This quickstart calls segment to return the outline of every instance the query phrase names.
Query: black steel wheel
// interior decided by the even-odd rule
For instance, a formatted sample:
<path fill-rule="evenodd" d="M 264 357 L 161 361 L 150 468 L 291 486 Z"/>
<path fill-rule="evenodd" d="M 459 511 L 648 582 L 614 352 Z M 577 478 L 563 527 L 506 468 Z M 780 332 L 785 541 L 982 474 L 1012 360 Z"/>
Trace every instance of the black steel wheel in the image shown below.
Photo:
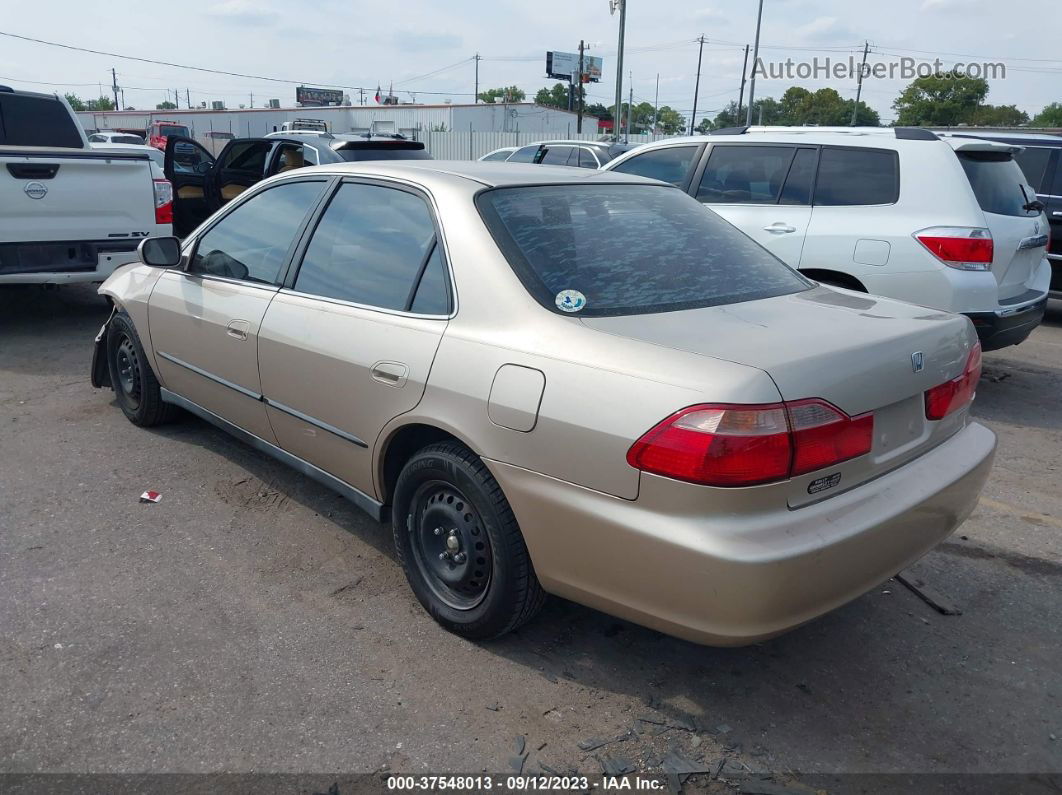
<path fill-rule="evenodd" d="M 128 315 L 120 311 L 113 316 L 108 324 L 106 339 L 107 362 L 110 373 L 110 382 L 115 392 L 116 401 L 128 419 L 136 425 L 146 427 L 160 424 L 170 420 L 177 412 L 177 408 L 162 401 L 160 386 L 151 367 L 133 323 Z"/>
<path fill-rule="evenodd" d="M 503 635 L 531 619 L 544 603 L 545 595 L 536 577 L 523 536 L 501 488 L 480 458 L 458 442 L 443 442 L 427 446 L 412 456 L 398 476 L 393 499 L 392 524 L 396 548 L 413 593 L 432 617 L 445 628 L 470 639 L 483 640 Z"/>

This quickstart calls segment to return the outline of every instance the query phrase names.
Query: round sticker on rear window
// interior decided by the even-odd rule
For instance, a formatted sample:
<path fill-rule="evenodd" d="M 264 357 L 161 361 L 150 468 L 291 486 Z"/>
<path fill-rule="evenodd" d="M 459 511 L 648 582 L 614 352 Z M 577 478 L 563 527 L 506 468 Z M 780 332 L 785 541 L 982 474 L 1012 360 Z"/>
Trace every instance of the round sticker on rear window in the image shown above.
<path fill-rule="evenodd" d="M 556 295 L 555 302 L 556 307 L 564 312 L 573 313 L 577 312 L 584 308 L 586 304 L 586 299 L 583 293 L 576 290 L 563 290 Z"/>

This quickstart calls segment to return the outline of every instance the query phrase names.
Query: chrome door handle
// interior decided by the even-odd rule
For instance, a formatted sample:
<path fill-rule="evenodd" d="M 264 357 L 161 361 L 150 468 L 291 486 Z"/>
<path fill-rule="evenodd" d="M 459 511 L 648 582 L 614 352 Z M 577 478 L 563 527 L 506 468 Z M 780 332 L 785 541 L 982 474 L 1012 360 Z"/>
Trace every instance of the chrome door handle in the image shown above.
<path fill-rule="evenodd" d="M 232 320 L 227 325 L 226 332 L 229 336 L 242 341 L 247 339 L 250 326 L 250 322 L 245 320 Z"/>
<path fill-rule="evenodd" d="M 1062 217 L 1062 212 L 1057 211 L 1053 211 L 1052 214 L 1053 217 Z"/>
<path fill-rule="evenodd" d="M 782 222 L 777 222 L 763 228 L 763 230 L 773 234 L 783 234 L 796 232 L 796 228 Z"/>
<path fill-rule="evenodd" d="M 406 383 L 408 372 L 408 367 L 400 362 L 388 361 L 381 361 L 373 365 L 371 369 L 371 375 L 374 380 L 385 385 L 400 388 Z"/>

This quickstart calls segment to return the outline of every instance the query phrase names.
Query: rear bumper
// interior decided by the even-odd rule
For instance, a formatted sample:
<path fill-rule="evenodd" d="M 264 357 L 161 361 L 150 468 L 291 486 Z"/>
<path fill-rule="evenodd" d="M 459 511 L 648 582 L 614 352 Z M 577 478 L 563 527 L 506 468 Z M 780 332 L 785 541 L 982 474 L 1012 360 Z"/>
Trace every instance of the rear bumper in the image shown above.
<path fill-rule="evenodd" d="M 103 282 L 117 267 L 137 260 L 137 247 L 143 238 L 129 239 L 0 243 L 0 284 L 57 284 Z M 152 226 L 151 236 L 166 236 L 171 234 L 171 226 L 166 224 Z"/>
<path fill-rule="evenodd" d="M 972 322 L 980 340 L 983 350 L 988 351 L 1019 344 L 1024 341 L 1043 320 L 1047 303 L 1048 294 L 1044 294 L 1032 303 L 1026 304 L 1015 310 L 1002 310 L 994 312 L 984 312 L 966 313 Z"/>
<path fill-rule="evenodd" d="M 973 511 L 991 466 L 997 441 L 991 431 L 975 422 L 920 458 L 873 481 L 823 501 L 795 510 L 762 506 L 750 514 L 710 512 L 711 490 L 644 475 L 639 500 L 627 501 L 494 461 L 487 461 L 510 502 L 523 531 L 539 579 L 547 591 L 670 634 L 710 645 L 742 645 L 771 637 L 813 619 L 865 593 L 921 557 L 954 530 Z M 694 500 L 671 499 L 679 487 L 696 496 Z"/>

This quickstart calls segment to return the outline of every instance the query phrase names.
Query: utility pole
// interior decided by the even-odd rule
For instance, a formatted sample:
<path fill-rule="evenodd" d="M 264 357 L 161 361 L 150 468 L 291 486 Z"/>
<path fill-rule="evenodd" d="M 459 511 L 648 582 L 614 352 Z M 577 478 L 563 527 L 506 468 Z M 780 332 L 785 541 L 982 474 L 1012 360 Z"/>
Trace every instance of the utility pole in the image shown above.
<path fill-rule="evenodd" d="M 614 131 L 618 141 L 619 125 L 621 120 L 622 112 L 622 75 L 626 10 L 628 0 L 610 0 L 610 9 L 613 14 L 618 9 L 620 13 L 617 55 L 617 70 L 614 121 Z"/>
<path fill-rule="evenodd" d="M 253 99 L 253 92 L 250 92 L 249 106 L 250 108 L 254 108 Z"/>
<path fill-rule="evenodd" d="M 862 85 L 867 59 L 869 48 L 869 42 L 865 40 L 865 45 L 863 53 L 862 64 L 858 76 L 856 99 L 853 108 L 851 119 L 850 126 L 856 126 L 858 106 L 860 102 Z"/>
<path fill-rule="evenodd" d="M 656 79 L 656 87 L 654 99 L 654 112 L 652 132 L 654 135 L 657 130 L 659 115 L 659 80 L 660 76 L 657 72 Z"/>
<path fill-rule="evenodd" d="M 116 70 L 112 67 L 112 86 L 114 97 L 114 104 L 115 110 L 120 110 L 119 101 L 118 86 L 116 76 Z"/>
<path fill-rule="evenodd" d="M 578 103 L 577 126 L 577 133 L 582 134 L 582 127 L 584 108 L 583 76 L 585 71 L 584 64 L 584 56 L 585 44 L 584 40 L 580 40 L 579 49 L 579 92 Z"/>
<path fill-rule="evenodd" d="M 475 91 L 474 104 L 479 104 L 479 64 L 481 57 L 478 52 L 474 55 L 475 69 Z"/>
<path fill-rule="evenodd" d="M 190 95 L 190 91 L 187 87 L 186 90 L 186 105 L 188 109 L 191 109 Z"/>
<path fill-rule="evenodd" d="M 360 105 L 364 105 L 364 90 L 363 88 L 359 88 L 359 103 Z"/>
<path fill-rule="evenodd" d="M 741 86 L 739 94 L 739 100 L 735 121 L 740 121 L 746 82 L 747 66 L 750 46 L 746 44 L 745 49 L 744 59 L 741 82 Z"/>
<path fill-rule="evenodd" d="M 633 117 L 633 74 L 631 71 L 630 78 L 630 83 L 629 90 L 630 94 L 628 103 L 627 116 L 627 120 L 625 128 L 624 141 L 625 144 L 629 142 L 629 134 L 630 134 Z"/>
<path fill-rule="evenodd" d="M 695 83 L 695 91 L 693 101 L 693 110 L 691 116 L 690 131 L 690 135 L 693 135 L 696 122 L 697 102 L 699 91 L 699 83 L 701 71 L 703 48 L 705 41 L 703 34 L 698 38 L 699 46 L 698 62 Z"/>
<path fill-rule="evenodd" d="M 753 55 L 753 68 L 749 92 L 749 105 L 746 118 L 746 125 L 751 125 L 756 82 L 756 68 L 758 61 L 758 57 L 763 6 L 763 0 L 759 0 L 758 12 Z M 761 121 L 762 119 L 762 108 L 761 110 Z"/>

